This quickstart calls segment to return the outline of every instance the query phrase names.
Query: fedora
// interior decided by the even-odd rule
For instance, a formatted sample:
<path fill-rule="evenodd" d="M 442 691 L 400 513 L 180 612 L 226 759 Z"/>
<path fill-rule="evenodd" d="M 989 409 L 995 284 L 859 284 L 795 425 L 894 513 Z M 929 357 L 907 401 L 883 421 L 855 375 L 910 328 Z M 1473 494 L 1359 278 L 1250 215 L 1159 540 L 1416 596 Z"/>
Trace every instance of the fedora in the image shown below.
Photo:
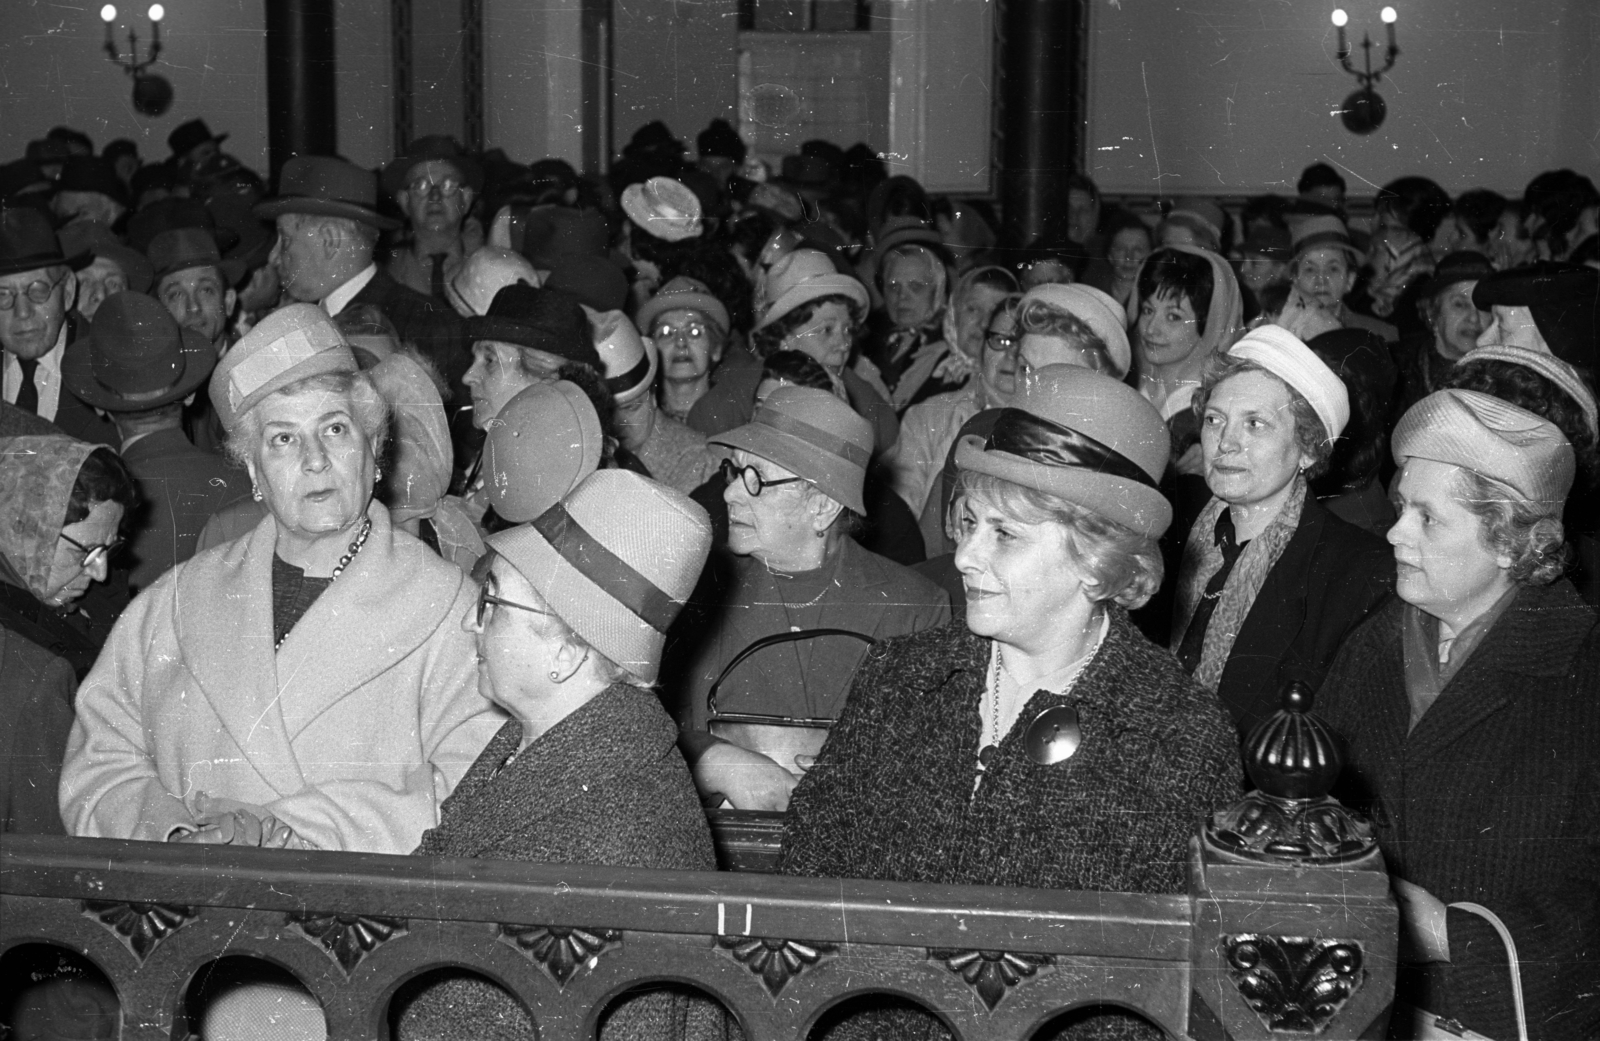
<path fill-rule="evenodd" d="M 550 272 L 543 283 L 546 288 L 563 291 L 594 310 L 613 310 L 622 308 L 627 300 L 629 284 L 625 275 L 619 267 L 606 258 L 582 254 L 568 254 L 553 259 L 548 265 Z"/>
<path fill-rule="evenodd" d="M 654 237 L 671 242 L 678 242 L 699 236 L 702 232 L 702 208 L 699 198 L 686 185 L 672 178 L 658 176 L 641 183 L 630 184 L 624 189 L 621 199 L 622 208 L 634 224 Z"/>
<path fill-rule="evenodd" d="M 955 458 L 957 469 L 982 473 L 1057 496 L 1138 533 L 1158 538 L 1172 522 L 1172 506 L 1157 487 L 1171 452 L 1167 427 L 1153 406 L 1134 389 L 1104 374 L 1076 366 L 1056 365 L 1041 369 L 1027 382 L 1014 407 L 1003 408 L 988 438 L 968 434 L 959 441 Z"/>
<path fill-rule="evenodd" d="M 538 288 L 520 282 L 499 289 L 486 315 L 466 320 L 466 332 L 468 341 L 490 340 L 539 350 L 576 362 L 588 365 L 598 373 L 603 367 L 593 344 L 591 328 L 582 308 L 574 297 L 556 289 Z"/>
<path fill-rule="evenodd" d="M 218 144 L 227 139 L 228 134 L 213 134 L 203 119 L 194 119 L 179 125 L 168 135 L 167 142 L 174 157 L 182 157 L 194 148 L 207 142 L 214 142 Z"/>
<path fill-rule="evenodd" d="M 62 381 L 70 392 L 90 406 L 114 412 L 141 411 L 155 408 L 183 399 L 205 382 L 216 363 L 216 353 L 202 336 L 178 325 L 162 303 L 142 293 L 127 291 L 107 296 L 94 316 L 87 334 L 69 346 L 62 360 Z"/>
<path fill-rule="evenodd" d="M 170 197 L 152 202 L 129 219 L 127 227 L 127 239 L 129 246 L 147 254 L 153 239 L 163 232 L 181 228 L 199 228 L 211 233 L 219 251 L 226 253 L 239 244 L 239 236 L 233 230 L 219 227 L 215 215 L 205 205 L 194 199 Z"/>
<path fill-rule="evenodd" d="M 382 230 L 394 230 L 402 226 L 400 221 L 381 215 L 378 211 L 377 179 L 374 174 L 347 161 L 332 156 L 295 156 L 286 161 L 280 173 L 278 196 L 258 204 L 254 211 L 260 218 L 273 219 L 283 214 L 296 213 L 341 217 L 362 222 Z"/>
<path fill-rule="evenodd" d="M 468 255 L 452 279 L 445 283 L 445 296 L 457 313 L 465 319 L 487 314 L 496 294 L 506 286 L 522 282 L 538 288 L 541 284 L 538 272 L 526 257 L 507 249 L 486 245 Z"/>
<path fill-rule="evenodd" d="M 222 271 L 230 283 L 238 284 L 250 273 L 266 264 L 276 241 L 276 231 L 252 212 L 252 207 L 244 197 L 230 193 L 220 193 L 212 196 L 205 204 L 216 222 L 213 236 L 223 257 Z M 231 247 L 226 240 L 231 237 L 237 240 Z"/>
<path fill-rule="evenodd" d="M 1494 269 L 1488 258 L 1481 253 L 1463 250 L 1451 253 L 1440 259 L 1433 275 L 1419 285 L 1415 293 L 1420 301 L 1429 299 L 1458 282 L 1479 281 L 1494 273 Z"/>
<path fill-rule="evenodd" d="M 578 385 L 564 380 L 553 383 L 528 386 L 511 398 L 486 427 L 483 455 L 486 494 L 498 517 L 517 524 L 535 519 L 600 466 L 604 440 L 599 418 L 592 403 Z"/>
<path fill-rule="evenodd" d="M 656 680 L 666 631 L 697 584 L 713 539 L 707 512 L 686 495 L 630 471 L 611 469 L 593 473 L 537 519 L 491 536 L 486 543 L 527 579 L 567 626 L 607 658 L 650 683 Z"/>
<path fill-rule="evenodd" d="M 0 206 L 0 276 L 61 265 L 80 271 L 92 261 L 92 255 L 86 248 L 69 256 L 64 253 L 62 246 L 47 217 L 43 212 L 30 206 Z"/>
<path fill-rule="evenodd" d="M 658 354 L 654 342 L 640 335 L 632 322 L 620 309 L 590 314 L 595 346 L 603 364 L 605 383 L 615 402 L 620 405 L 634 401 L 652 390 L 658 366 Z"/>
<path fill-rule="evenodd" d="M 116 264 L 122 272 L 128 290 L 138 293 L 146 293 L 153 284 L 154 276 L 150 263 L 142 253 L 122 245 L 107 226 L 93 221 L 77 221 L 63 228 L 58 234 L 63 252 L 69 256 L 87 252 L 94 258 L 104 258 Z"/>
<path fill-rule="evenodd" d="M 686 276 L 678 276 L 663 285 L 653 297 L 640 307 L 637 316 L 637 326 L 642 331 L 649 331 L 658 315 L 673 310 L 692 310 L 700 312 L 726 336 L 730 327 L 729 314 L 724 304 L 713 295 L 704 283 Z"/>
<path fill-rule="evenodd" d="M 162 231 L 151 240 L 147 252 L 157 282 L 168 274 L 192 268 L 208 266 L 221 270 L 224 260 L 210 231 L 195 226 Z"/>
<path fill-rule="evenodd" d="M 751 422 L 713 438 L 711 442 L 740 449 L 774 462 L 816 486 L 821 491 L 858 514 L 865 514 L 863 483 L 874 446 L 873 425 L 830 392 L 808 387 L 784 386 L 772 392 L 756 410 Z"/>
<path fill-rule="evenodd" d="M 1317 247 L 1330 246 L 1345 251 L 1357 264 L 1363 259 L 1361 251 L 1356 248 L 1351 239 L 1344 221 L 1337 216 L 1325 215 L 1309 215 L 1296 220 L 1291 217 L 1292 254 L 1297 260 L 1304 252 Z"/>
<path fill-rule="evenodd" d="M 58 191 L 92 192 L 104 195 L 125 207 L 131 204 L 128 187 L 117 175 L 109 163 L 99 158 L 75 155 L 65 160 L 56 185 Z"/>
<path fill-rule="evenodd" d="M 271 394 L 301 380 L 317 375 L 359 372 L 357 359 L 334 321 L 317 304 L 299 303 L 285 306 L 267 315 L 230 349 L 213 371 L 208 394 L 226 430 L 232 431 L 244 414 Z"/>
<path fill-rule="evenodd" d="M 405 152 L 388 163 L 382 173 L 382 188 L 393 197 L 407 187 L 410 171 L 419 164 L 434 161 L 447 162 L 456 168 L 466 186 L 476 194 L 483 189 L 483 168 L 476 158 L 466 153 L 454 139 L 446 135 L 430 135 L 415 140 Z"/>

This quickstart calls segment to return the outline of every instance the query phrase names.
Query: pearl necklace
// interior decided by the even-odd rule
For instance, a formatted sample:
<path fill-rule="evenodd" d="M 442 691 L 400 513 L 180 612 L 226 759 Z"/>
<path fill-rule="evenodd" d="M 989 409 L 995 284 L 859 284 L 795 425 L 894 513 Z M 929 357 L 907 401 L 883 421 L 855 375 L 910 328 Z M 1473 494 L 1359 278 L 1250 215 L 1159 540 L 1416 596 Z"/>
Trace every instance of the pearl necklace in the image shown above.
<path fill-rule="evenodd" d="M 346 551 L 339 559 L 330 576 L 330 582 L 337 580 L 365 544 L 369 536 L 372 524 L 369 516 L 363 519 L 362 527 L 355 539 L 350 543 Z M 287 639 L 289 632 L 285 632 L 275 645 L 275 651 L 281 648 L 283 644 Z"/>

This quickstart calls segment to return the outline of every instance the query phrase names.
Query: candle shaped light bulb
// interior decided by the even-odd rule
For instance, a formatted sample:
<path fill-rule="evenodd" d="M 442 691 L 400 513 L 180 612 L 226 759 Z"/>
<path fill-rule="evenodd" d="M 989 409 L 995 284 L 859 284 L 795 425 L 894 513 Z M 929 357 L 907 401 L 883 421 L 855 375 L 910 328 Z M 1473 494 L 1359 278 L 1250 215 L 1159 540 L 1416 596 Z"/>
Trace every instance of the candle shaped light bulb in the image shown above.
<path fill-rule="evenodd" d="M 151 41 L 152 45 L 151 60 L 155 60 L 155 54 L 160 46 L 160 24 L 165 15 L 164 7 L 160 4 L 153 4 L 148 10 L 147 14 L 151 22 Z"/>
<path fill-rule="evenodd" d="M 165 15 L 164 7 L 160 4 L 153 4 L 148 11 L 148 17 L 153 23 L 157 23 L 161 22 Z"/>
<path fill-rule="evenodd" d="M 1391 25 L 1395 23 L 1397 19 L 1397 13 L 1394 7 L 1384 7 L 1380 13 L 1380 17 L 1383 22 Z"/>
<path fill-rule="evenodd" d="M 107 4 L 100 9 L 100 16 L 109 28 L 110 24 L 115 20 L 117 13 L 116 9 L 112 4 Z"/>
<path fill-rule="evenodd" d="M 1334 26 L 1341 29 L 1345 27 L 1348 21 L 1348 14 L 1342 9 L 1335 9 L 1332 13 L 1331 19 Z"/>

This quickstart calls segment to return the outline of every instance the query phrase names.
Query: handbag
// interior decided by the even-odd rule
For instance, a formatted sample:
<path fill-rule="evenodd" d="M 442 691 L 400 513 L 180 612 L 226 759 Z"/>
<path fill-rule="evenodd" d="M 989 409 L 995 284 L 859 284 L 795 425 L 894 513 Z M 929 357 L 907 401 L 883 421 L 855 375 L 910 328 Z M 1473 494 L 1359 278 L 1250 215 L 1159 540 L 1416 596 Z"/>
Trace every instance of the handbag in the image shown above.
<path fill-rule="evenodd" d="M 1390 1036 L 1419 1041 L 1496 1041 L 1453 1020 L 1396 1000 Z M 1529 1037 L 1520 976 L 1519 958 L 1514 940 L 1508 929 L 1496 914 L 1480 904 L 1469 902 L 1457 902 L 1449 907 L 1476 914 L 1488 921 L 1500 936 L 1507 952 L 1510 970 L 1514 1011 L 1518 1030 L 1518 1041 L 1528 1041 Z"/>

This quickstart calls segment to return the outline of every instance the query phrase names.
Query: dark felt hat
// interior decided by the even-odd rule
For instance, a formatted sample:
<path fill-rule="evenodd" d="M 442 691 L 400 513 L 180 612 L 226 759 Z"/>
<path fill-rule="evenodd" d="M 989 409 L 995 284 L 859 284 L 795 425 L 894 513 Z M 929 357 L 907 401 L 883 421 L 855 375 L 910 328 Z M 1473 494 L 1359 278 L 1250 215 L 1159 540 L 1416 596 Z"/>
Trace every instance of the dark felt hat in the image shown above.
<path fill-rule="evenodd" d="M 205 383 L 217 361 L 216 353 L 201 335 L 178 325 L 162 303 L 142 293 L 122 292 L 107 297 L 95 314 L 87 335 L 70 345 L 62 360 L 62 379 L 67 389 L 86 404 L 110 411 L 140 411 L 156 408 L 182 399 Z"/>
<path fill-rule="evenodd" d="M 457 169 L 466 185 L 475 193 L 481 192 L 483 184 L 483 168 L 476 158 L 465 152 L 453 138 L 445 135 L 431 135 L 416 139 L 406 151 L 385 166 L 382 176 L 382 188 L 393 197 L 406 187 L 410 171 L 418 164 L 430 161 L 448 162 Z"/>
<path fill-rule="evenodd" d="M 125 206 L 131 203 L 127 186 L 116 174 L 110 163 L 102 159 L 88 156 L 75 155 L 65 160 L 56 187 L 60 191 L 98 192 Z"/>
<path fill-rule="evenodd" d="M 276 231 L 252 212 L 252 207 L 244 197 L 230 193 L 212 195 L 206 205 L 216 221 L 215 235 L 223 252 L 223 271 L 230 281 L 237 283 L 251 272 L 266 264 L 276 241 Z M 230 247 L 223 247 L 227 236 L 237 236 L 237 242 Z"/>
<path fill-rule="evenodd" d="M 523 253 L 537 265 L 549 266 L 559 257 L 574 254 L 605 257 L 609 233 L 604 219 L 598 212 L 551 204 L 534 207 L 528 211 L 525 224 Z"/>
<path fill-rule="evenodd" d="M 42 211 L 30 206 L 0 206 L 0 276 L 61 265 L 78 271 L 91 262 L 93 255 L 83 249 L 70 256 L 66 254 L 48 218 Z"/>
<path fill-rule="evenodd" d="M 283 214 L 296 213 L 340 217 L 356 220 L 382 230 L 397 230 L 401 222 L 378 213 L 378 188 L 376 175 L 345 160 L 329 156 L 294 156 L 284 164 L 279 177 L 279 195 L 257 205 L 254 211 L 259 217 L 272 220 Z"/>
<path fill-rule="evenodd" d="M 48 190 L 51 183 L 34 160 L 24 158 L 0 166 L 0 201 L 30 190 Z"/>
<path fill-rule="evenodd" d="M 146 250 L 157 282 L 169 274 L 197 267 L 215 267 L 221 272 L 223 264 L 222 255 L 212 235 L 207 229 L 196 227 L 180 227 L 161 232 L 152 239 Z"/>
<path fill-rule="evenodd" d="M 1555 262 L 1541 262 L 1537 264 L 1495 273 L 1478 282 L 1473 294 L 1474 304 L 1486 310 L 1494 305 L 1528 307 L 1541 334 L 1555 356 L 1582 369 L 1594 369 L 1600 344 L 1600 271 L 1587 266 Z"/>
<path fill-rule="evenodd" d="M 131 247 L 147 254 L 154 239 L 163 232 L 183 228 L 200 228 L 211 234 L 219 250 L 225 252 L 237 245 L 239 240 L 237 233 L 219 226 L 211 210 L 196 199 L 170 197 L 153 202 L 128 219 L 127 240 Z"/>
<path fill-rule="evenodd" d="M 26 148 L 25 154 L 27 158 L 41 164 L 62 162 L 73 154 L 70 145 L 65 141 L 55 138 L 47 138 L 30 141 Z"/>
<path fill-rule="evenodd" d="M 534 287 L 520 282 L 502 288 L 496 295 L 486 315 L 466 320 L 466 331 L 469 341 L 492 340 L 540 350 L 568 360 L 589 365 L 597 374 L 604 370 L 594 345 L 590 324 L 577 299 L 561 290 Z"/>
<path fill-rule="evenodd" d="M 1494 268 L 1488 258 L 1481 253 L 1465 250 L 1450 253 L 1440 260 L 1432 276 L 1418 286 L 1417 295 L 1418 300 L 1429 299 L 1451 286 L 1461 282 L 1480 281 L 1494 273 Z"/>
<path fill-rule="evenodd" d="M 212 133 L 203 119 L 194 119 L 179 125 L 168 136 L 167 142 L 174 156 L 181 157 L 196 147 L 207 142 L 215 142 L 219 144 L 229 136 L 226 132 L 219 135 Z"/>
<path fill-rule="evenodd" d="M 69 256 L 87 252 L 94 258 L 103 258 L 114 262 L 122 271 L 127 289 L 137 293 L 148 292 L 154 280 L 153 270 L 147 258 L 141 253 L 122 244 L 106 225 L 90 221 L 75 221 L 57 233 L 63 252 Z"/>

